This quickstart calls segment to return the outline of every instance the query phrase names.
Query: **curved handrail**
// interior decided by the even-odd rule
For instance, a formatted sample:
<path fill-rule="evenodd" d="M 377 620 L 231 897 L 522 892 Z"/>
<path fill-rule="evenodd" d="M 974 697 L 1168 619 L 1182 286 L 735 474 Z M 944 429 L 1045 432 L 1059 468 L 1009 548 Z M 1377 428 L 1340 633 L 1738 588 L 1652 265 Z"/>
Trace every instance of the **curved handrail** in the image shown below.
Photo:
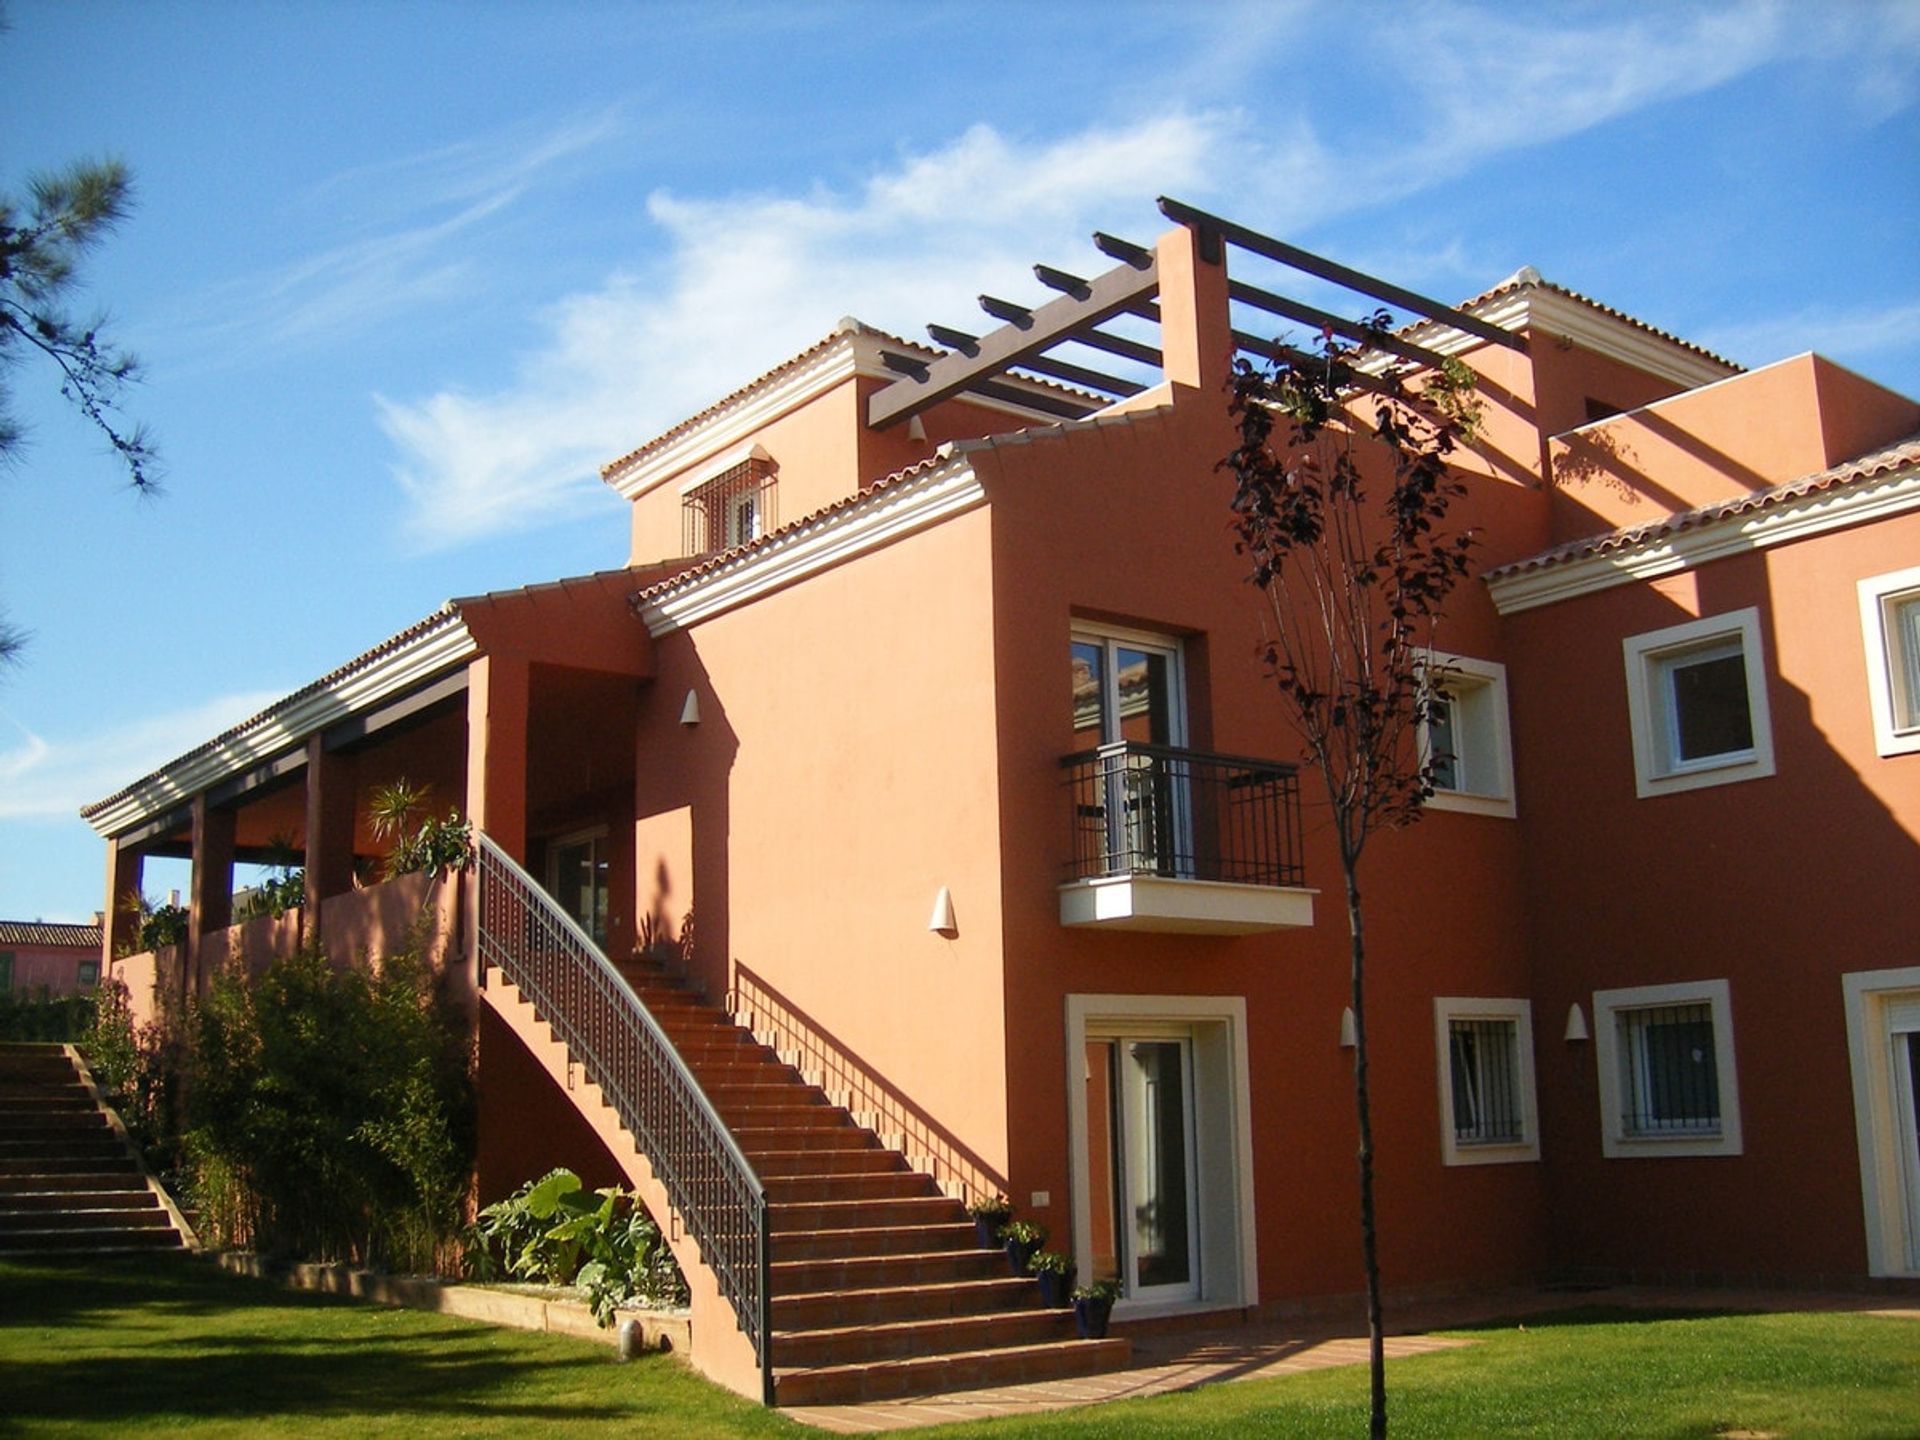
<path fill-rule="evenodd" d="M 584 930 L 491 838 L 479 832 L 474 839 L 480 969 L 496 964 L 554 1029 L 638 1143 L 697 1245 L 760 1360 L 764 1398 L 772 1400 L 768 1213 L 765 1187 L 676 1048 L 636 993 Z"/>

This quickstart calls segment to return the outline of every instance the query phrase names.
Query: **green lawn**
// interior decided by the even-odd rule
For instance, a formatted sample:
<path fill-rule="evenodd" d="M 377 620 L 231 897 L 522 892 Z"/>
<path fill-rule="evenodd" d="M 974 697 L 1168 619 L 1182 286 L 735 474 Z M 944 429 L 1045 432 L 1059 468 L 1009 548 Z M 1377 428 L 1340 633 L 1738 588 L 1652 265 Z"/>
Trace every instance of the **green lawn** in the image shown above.
<path fill-rule="evenodd" d="M 59 1263 L 0 1262 L 0 1435 L 45 1436 L 184 1431 L 207 1436 L 520 1435 L 786 1436 L 817 1434 L 698 1381 L 676 1362 L 659 1357 L 617 1366 L 606 1347 L 284 1290 L 181 1258 Z M 1684 1318 L 1576 1311 L 1471 1332 L 1473 1347 L 1390 1364 L 1390 1411 L 1395 1436 L 1920 1436 L 1920 1321 L 1860 1315 L 1719 1315 Z M 1364 1435 L 1365 1372 L 1357 1367 L 940 1431 L 943 1436 Z"/>

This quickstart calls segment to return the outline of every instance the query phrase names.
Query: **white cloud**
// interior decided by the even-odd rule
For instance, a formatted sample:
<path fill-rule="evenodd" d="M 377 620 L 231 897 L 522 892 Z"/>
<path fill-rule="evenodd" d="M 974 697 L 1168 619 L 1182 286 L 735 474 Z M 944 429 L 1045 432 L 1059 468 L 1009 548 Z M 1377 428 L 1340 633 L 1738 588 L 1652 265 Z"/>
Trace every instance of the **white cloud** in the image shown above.
<path fill-rule="evenodd" d="M 1137 121 L 1034 140 L 977 123 L 941 149 L 900 156 L 853 189 L 704 197 L 655 193 L 648 207 L 665 245 L 651 265 L 560 301 L 545 318 L 546 342 L 523 358 L 512 384 L 489 394 L 444 391 L 417 399 L 379 397 L 377 418 L 396 451 L 394 474 L 409 503 L 408 533 L 420 548 L 444 548 L 581 510 L 601 496 L 594 470 L 824 335 L 842 313 L 909 334 L 927 320 L 985 328 L 972 299 L 984 290 L 1032 297 L 1031 262 L 1103 264 L 1085 242 L 1096 226 L 1151 239 L 1150 199 L 1161 192 L 1223 207 L 1245 222 L 1294 234 L 1326 218 L 1418 192 L 1469 170 L 1490 156 L 1564 137 L 1669 98 L 1713 87 L 1776 56 L 1788 37 L 1776 6 L 1759 4 L 1604 18 L 1582 27 L 1450 5 L 1338 20 L 1340 42 L 1377 65 L 1376 104 L 1348 100 L 1335 112 L 1288 104 L 1282 78 L 1301 61 L 1301 28 L 1315 13 L 1290 8 L 1245 33 L 1236 61 L 1263 110 L 1167 108 Z"/>
<path fill-rule="evenodd" d="M 117 730 L 49 740 L 0 712 L 19 739 L 0 749 L 0 820 L 71 818 L 85 805 L 103 798 L 261 710 L 278 698 L 278 692 L 241 692 L 214 698 L 187 709 L 146 715 Z"/>

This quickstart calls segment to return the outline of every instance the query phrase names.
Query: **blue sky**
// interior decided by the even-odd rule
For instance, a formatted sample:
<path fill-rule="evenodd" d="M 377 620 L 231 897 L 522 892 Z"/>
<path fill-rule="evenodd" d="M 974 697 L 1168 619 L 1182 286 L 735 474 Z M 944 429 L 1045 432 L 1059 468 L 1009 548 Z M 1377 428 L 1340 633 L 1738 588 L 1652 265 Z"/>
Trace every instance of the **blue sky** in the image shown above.
<path fill-rule="evenodd" d="M 976 293 L 1034 296 L 1030 264 L 1095 268 L 1094 228 L 1147 242 L 1163 227 L 1152 201 L 1165 192 L 1445 299 L 1466 298 L 1529 263 L 1552 279 L 1750 364 L 1814 348 L 1898 390 L 1920 395 L 1920 3 L 1574 5 L 1105 3 L 935 4 L 146 3 L 15 2 L 0 37 L 0 188 L 77 157 L 119 155 L 136 172 L 139 209 L 88 266 L 91 295 L 148 369 L 129 406 L 163 446 L 168 493 L 146 503 L 32 369 L 8 377 L 32 445 L 0 483 L 0 608 L 34 636 L 23 665 L 0 677 L 0 917 L 82 919 L 100 905 L 103 847 L 75 812 L 459 595 L 624 563 L 625 509 L 595 469 L 822 335 L 846 313 L 916 337 L 927 320 L 977 327 Z M 155 865 L 149 890 L 185 879 Z"/>

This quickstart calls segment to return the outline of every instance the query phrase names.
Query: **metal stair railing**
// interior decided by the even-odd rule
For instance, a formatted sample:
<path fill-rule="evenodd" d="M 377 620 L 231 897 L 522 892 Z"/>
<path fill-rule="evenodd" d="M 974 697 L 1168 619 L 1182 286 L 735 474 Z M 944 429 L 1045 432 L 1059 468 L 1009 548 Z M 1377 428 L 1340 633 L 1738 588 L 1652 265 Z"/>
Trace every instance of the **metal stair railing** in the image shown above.
<path fill-rule="evenodd" d="M 773 1403 L 768 1211 L 765 1187 L 679 1053 L 629 984 L 575 921 L 490 836 L 476 834 L 475 859 L 478 921 L 476 931 L 482 985 L 488 965 L 496 966 L 528 998 L 603 1094 L 647 1158 L 754 1348 L 760 1366 L 764 1402 Z"/>

